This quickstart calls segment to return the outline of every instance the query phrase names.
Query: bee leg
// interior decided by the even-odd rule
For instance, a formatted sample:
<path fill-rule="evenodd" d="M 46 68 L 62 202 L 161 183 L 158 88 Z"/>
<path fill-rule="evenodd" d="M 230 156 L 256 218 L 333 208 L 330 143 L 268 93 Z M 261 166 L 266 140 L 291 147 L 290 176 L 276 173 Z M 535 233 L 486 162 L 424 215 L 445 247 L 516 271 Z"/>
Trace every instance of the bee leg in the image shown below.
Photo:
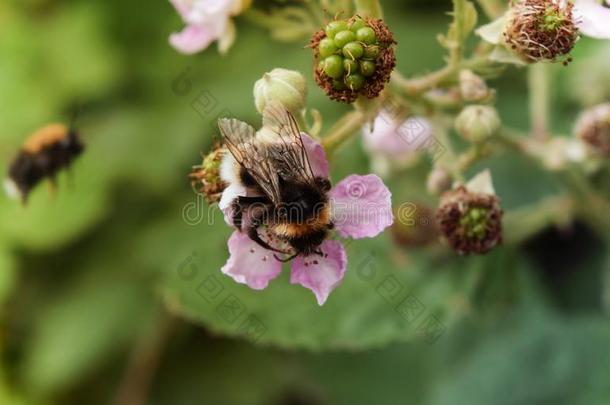
<path fill-rule="evenodd" d="M 231 218 L 231 220 L 234 226 L 240 231 L 242 230 L 242 219 L 243 211 L 242 207 L 239 203 L 239 199 L 235 199 L 232 204 L 232 209 L 233 207 Z"/>
<path fill-rule="evenodd" d="M 238 230 L 242 231 L 243 215 L 243 210 L 249 206 L 253 204 L 265 204 L 269 203 L 268 197 L 258 196 L 254 196 L 250 197 L 246 196 L 238 196 L 233 202 L 233 206 L 232 221 L 234 225 Z"/>
<path fill-rule="evenodd" d="M 262 247 L 268 250 L 270 250 L 279 253 L 285 254 L 286 252 L 273 247 L 269 245 L 266 241 L 262 240 L 262 239 L 258 233 L 258 225 L 254 224 L 248 228 L 248 237 Z"/>
<path fill-rule="evenodd" d="M 285 263 L 290 261 L 296 257 L 300 253 L 296 253 L 291 256 L 287 258 L 283 258 L 283 259 L 278 257 L 278 256 L 274 254 L 274 258 L 279 261 Z"/>

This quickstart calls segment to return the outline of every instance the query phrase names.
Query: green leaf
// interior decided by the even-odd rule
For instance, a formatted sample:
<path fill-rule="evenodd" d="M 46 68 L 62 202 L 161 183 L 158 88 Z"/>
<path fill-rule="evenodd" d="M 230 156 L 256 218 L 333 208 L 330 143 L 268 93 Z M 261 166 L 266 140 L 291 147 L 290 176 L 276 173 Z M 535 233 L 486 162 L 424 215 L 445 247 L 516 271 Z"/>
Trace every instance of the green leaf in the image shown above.
<path fill-rule="evenodd" d="M 108 361 L 118 354 L 122 348 L 131 342 L 150 321 L 151 312 L 154 306 L 150 295 L 146 293 L 138 281 L 115 275 L 110 277 L 99 271 L 81 278 L 66 290 L 61 292 L 54 301 L 49 302 L 38 312 L 33 336 L 25 343 L 26 357 L 23 366 L 23 377 L 26 385 L 31 393 L 37 396 L 43 396 L 55 393 L 84 378 L 101 363 Z"/>
<path fill-rule="evenodd" d="M 434 390 L 429 405 L 453 403 L 457 397 L 461 402 L 475 405 L 482 404 L 512 405 L 523 404 L 601 404 L 610 402 L 610 381 L 607 377 L 610 372 L 610 354 L 607 349 L 610 333 L 607 319 L 579 317 L 563 319 L 529 317 L 523 322 L 512 324 L 512 330 L 503 330 L 495 336 L 478 343 L 478 348 L 472 353 L 459 359 L 455 367 L 439 383 L 439 389 Z"/>

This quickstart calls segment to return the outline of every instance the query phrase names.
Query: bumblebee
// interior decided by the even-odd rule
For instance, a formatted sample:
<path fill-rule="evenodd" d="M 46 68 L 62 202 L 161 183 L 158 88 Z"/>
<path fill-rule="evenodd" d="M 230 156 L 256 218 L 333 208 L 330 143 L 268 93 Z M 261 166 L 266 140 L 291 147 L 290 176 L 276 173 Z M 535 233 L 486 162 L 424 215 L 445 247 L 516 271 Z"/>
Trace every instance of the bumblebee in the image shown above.
<path fill-rule="evenodd" d="M 299 255 L 322 254 L 319 247 L 334 226 L 331 220 L 328 192 L 332 186 L 329 179 L 314 175 L 297 123 L 291 113 L 278 103 L 270 103 L 263 112 L 263 127 L 258 133 L 250 125 L 235 119 L 220 118 L 219 125 L 224 143 L 230 153 L 225 154 L 221 166 L 221 177 L 229 184 L 237 184 L 246 190 L 245 196 L 237 196 L 232 203 L 232 223 L 241 231 L 245 230 L 250 239 L 266 249 L 291 256 L 285 262 Z"/>
<path fill-rule="evenodd" d="M 55 182 L 57 173 L 61 170 L 68 167 L 84 150 L 84 144 L 75 130 L 62 124 L 54 123 L 39 129 L 28 138 L 17 155 L 10 164 L 8 171 L 8 176 L 5 181 L 5 188 L 9 196 L 19 197 L 25 205 L 31 190 L 40 182 L 45 179 L 50 179 L 52 186 Z"/>

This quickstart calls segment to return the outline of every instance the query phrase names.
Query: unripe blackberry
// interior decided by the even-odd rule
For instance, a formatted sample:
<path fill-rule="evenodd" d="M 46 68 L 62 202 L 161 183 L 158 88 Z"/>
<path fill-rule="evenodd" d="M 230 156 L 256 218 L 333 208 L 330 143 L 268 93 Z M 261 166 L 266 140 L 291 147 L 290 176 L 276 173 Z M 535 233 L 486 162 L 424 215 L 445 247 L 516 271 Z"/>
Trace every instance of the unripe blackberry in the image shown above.
<path fill-rule="evenodd" d="M 575 126 L 575 135 L 579 138 L 586 144 L 588 149 L 594 154 L 600 156 L 610 158 L 610 103 L 604 103 L 587 110 L 582 113 Z"/>
<path fill-rule="evenodd" d="M 193 166 L 192 170 L 188 177 L 191 179 L 191 185 L 196 192 L 203 195 L 207 202 L 210 204 L 220 201 L 222 193 L 227 185 L 220 177 L 220 167 L 223 155 L 226 153 L 225 149 L 219 145 L 215 145 L 212 151 L 204 157 L 202 164 L 197 166 Z"/>
<path fill-rule="evenodd" d="M 556 61 L 561 58 L 565 65 L 572 59 L 567 56 L 579 38 L 579 32 L 573 12 L 574 5 L 570 1 L 560 0 L 518 0 L 513 3 L 507 25 L 503 34 L 505 42 L 509 48 L 527 62 L 548 61 Z"/>
<path fill-rule="evenodd" d="M 355 101 L 360 94 L 370 98 L 376 98 L 389 80 L 391 72 L 395 65 L 395 57 L 393 47 L 395 43 L 393 36 L 383 21 L 355 16 L 347 20 L 333 20 L 323 29 L 315 33 L 310 43 L 314 53 L 315 65 L 314 77 L 318 85 L 328 94 L 331 99 L 349 103 Z"/>
<path fill-rule="evenodd" d="M 436 214 L 437 223 L 442 234 L 452 249 L 461 254 L 484 254 L 502 242 L 502 216 L 503 212 L 499 204 L 499 200 L 493 191 L 485 192 L 469 185 L 461 185 L 452 190 L 446 192 L 442 195 L 439 207 Z M 474 178 L 478 181 L 485 178 L 489 173 L 484 173 Z"/>

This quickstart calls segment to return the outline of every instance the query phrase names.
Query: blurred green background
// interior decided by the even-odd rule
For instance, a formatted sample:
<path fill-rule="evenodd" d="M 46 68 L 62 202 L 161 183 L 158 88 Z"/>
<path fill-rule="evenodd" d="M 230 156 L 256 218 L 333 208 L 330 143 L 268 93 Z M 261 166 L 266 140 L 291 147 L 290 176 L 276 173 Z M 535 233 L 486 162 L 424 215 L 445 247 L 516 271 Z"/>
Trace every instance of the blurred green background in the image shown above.
<path fill-rule="evenodd" d="M 238 18 L 238 39 L 228 55 L 218 56 L 215 46 L 196 56 L 181 56 L 168 45 L 167 36 L 183 25 L 168 1 L 76 0 L 4 0 L 0 5 L 0 167 L 5 167 L 29 133 L 48 122 L 69 120 L 70 112 L 81 105 L 77 124 L 88 146 L 69 175 L 61 174 L 58 192 L 51 197 L 44 186 L 37 187 L 26 208 L 0 195 L 0 404 L 322 404 L 610 404 L 610 330 L 604 298 L 609 294 L 609 262 L 606 243 L 581 224 L 561 231 L 549 229 L 521 245 L 500 247 L 485 257 L 458 258 L 450 254 L 395 246 L 388 232 L 374 240 L 354 241 L 348 245 L 349 266 L 345 281 L 320 308 L 309 291 L 289 284 L 287 270 L 264 291 L 256 292 L 222 275 L 219 270 L 227 257 L 226 240 L 231 232 L 218 213 L 196 199 L 185 176 L 218 136 L 214 123 L 218 115 L 230 115 L 256 124 L 260 121 L 251 97 L 253 82 L 275 66 L 300 70 L 309 78 L 309 106 L 321 110 L 326 128 L 349 107 L 330 102 L 312 82 L 310 52 L 300 43 L 272 43 L 267 32 Z M 610 45 L 584 39 L 578 45 L 571 67 L 553 66 L 553 130 L 567 135 L 582 106 L 610 99 Z M 398 67 L 404 75 L 422 74 L 441 66 L 443 53 L 434 36 L 447 28 L 450 1 L 384 1 L 388 23 L 398 39 Z M 482 162 L 476 169 L 491 166 L 499 195 L 507 212 L 531 203 L 560 190 L 554 178 L 513 155 Z M 503 120 L 514 127 L 528 129 L 525 71 L 511 68 L 489 84 L 498 89 L 498 108 Z M 423 163 L 388 180 L 395 204 L 407 201 L 435 205 L 435 200 L 424 192 L 428 163 Z M 368 158 L 357 140 L 342 148 L 331 164 L 335 181 L 350 173 L 368 173 Z M 232 302 L 238 312 L 225 312 Z"/>

